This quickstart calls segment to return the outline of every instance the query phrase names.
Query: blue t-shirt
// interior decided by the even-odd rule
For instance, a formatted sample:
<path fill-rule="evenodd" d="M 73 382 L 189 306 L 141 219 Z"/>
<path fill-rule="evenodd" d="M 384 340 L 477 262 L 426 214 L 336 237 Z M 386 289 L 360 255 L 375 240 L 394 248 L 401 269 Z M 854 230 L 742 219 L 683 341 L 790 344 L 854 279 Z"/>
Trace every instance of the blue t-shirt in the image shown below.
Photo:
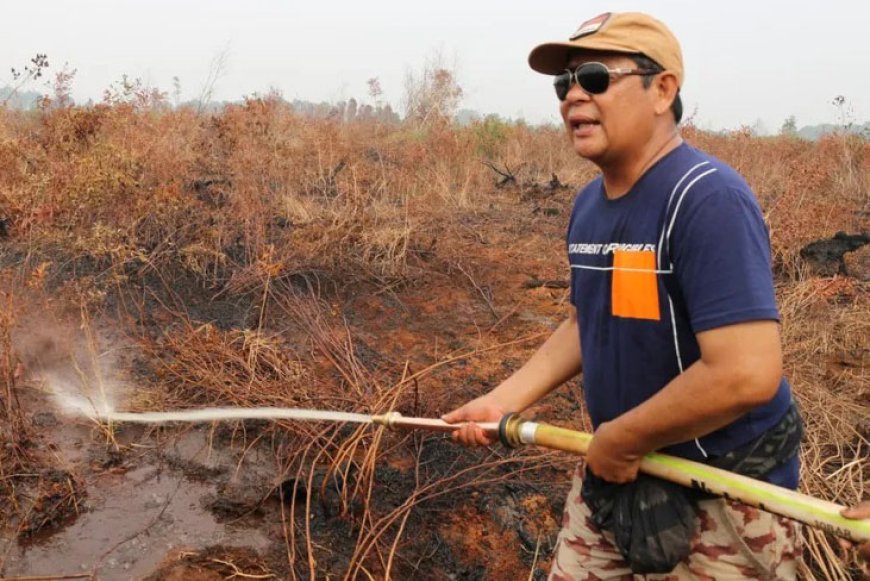
<path fill-rule="evenodd" d="M 593 426 L 612 420 L 650 398 L 701 357 L 695 333 L 731 324 L 755 320 L 778 320 L 771 270 L 769 237 L 757 202 L 747 183 L 728 165 L 684 143 L 651 166 L 627 194 L 615 200 L 607 200 L 601 176 L 579 191 L 570 220 L 567 240 L 571 274 L 571 300 L 577 309 L 581 338 L 585 395 Z M 699 439 L 671 446 L 661 451 L 695 460 L 719 456 L 747 443 L 775 425 L 785 414 L 791 402 L 790 387 L 784 377 L 774 398 L 726 426 Z M 795 488 L 798 480 L 798 461 L 795 457 L 768 474 L 768 481 Z"/>

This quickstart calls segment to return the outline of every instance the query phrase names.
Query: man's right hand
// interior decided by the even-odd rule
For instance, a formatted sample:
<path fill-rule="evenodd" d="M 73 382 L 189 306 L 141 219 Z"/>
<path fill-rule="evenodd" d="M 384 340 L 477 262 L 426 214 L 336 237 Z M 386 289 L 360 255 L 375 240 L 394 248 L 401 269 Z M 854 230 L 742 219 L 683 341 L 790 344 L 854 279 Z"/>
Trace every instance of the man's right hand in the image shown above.
<path fill-rule="evenodd" d="M 489 394 L 487 394 L 473 400 L 454 410 L 442 416 L 442 420 L 449 423 L 469 422 L 452 432 L 453 440 L 465 446 L 471 447 L 492 445 L 497 439 L 496 434 L 486 434 L 475 422 L 499 422 L 508 411 Z"/>
<path fill-rule="evenodd" d="M 443 420 L 449 423 L 470 422 L 499 422 L 508 412 L 520 412 L 578 373 L 582 367 L 579 331 L 576 310 L 572 306 L 566 318 L 523 366 L 491 391 L 442 416 Z M 457 428 L 452 435 L 454 441 L 470 447 L 491 445 L 497 440 L 497 434 L 487 434 L 476 424 L 470 423 Z"/>

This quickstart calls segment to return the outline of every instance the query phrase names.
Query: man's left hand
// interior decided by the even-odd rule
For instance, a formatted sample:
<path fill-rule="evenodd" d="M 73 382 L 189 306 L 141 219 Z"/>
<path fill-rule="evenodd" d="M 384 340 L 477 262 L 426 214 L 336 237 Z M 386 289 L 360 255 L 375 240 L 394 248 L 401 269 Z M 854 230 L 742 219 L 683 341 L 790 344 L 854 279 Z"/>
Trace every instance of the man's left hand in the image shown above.
<path fill-rule="evenodd" d="M 870 519 L 870 501 L 865 501 L 855 506 L 842 510 L 842 516 L 853 519 Z M 867 541 L 858 547 L 858 554 L 868 563 L 870 563 L 870 541 Z M 849 542 L 844 544 L 848 546 Z"/>
<path fill-rule="evenodd" d="M 610 422 L 603 422 L 595 432 L 589 447 L 586 459 L 587 467 L 598 477 L 613 483 L 627 483 L 635 480 L 638 476 L 642 455 L 628 450 L 624 438 L 624 432 Z"/>

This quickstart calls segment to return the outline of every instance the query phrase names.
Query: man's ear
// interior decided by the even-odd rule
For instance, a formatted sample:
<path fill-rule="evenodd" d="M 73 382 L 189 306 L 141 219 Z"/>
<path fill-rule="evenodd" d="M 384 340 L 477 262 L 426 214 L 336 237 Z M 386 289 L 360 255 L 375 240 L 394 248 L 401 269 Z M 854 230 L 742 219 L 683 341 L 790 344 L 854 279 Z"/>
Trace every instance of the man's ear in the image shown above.
<path fill-rule="evenodd" d="M 664 71 L 656 76 L 653 83 L 652 89 L 655 93 L 656 102 L 655 105 L 655 111 L 659 116 L 669 111 L 679 89 L 677 78 L 674 74 L 668 71 Z"/>

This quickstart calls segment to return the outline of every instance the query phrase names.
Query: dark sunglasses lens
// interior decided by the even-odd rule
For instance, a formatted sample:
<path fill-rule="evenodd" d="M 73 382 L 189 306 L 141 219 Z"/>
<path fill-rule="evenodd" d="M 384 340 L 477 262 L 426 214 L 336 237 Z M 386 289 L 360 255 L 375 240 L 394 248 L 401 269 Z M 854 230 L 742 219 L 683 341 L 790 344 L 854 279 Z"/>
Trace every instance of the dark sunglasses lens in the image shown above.
<path fill-rule="evenodd" d="M 560 101 L 564 101 L 566 98 L 572 81 L 570 73 L 566 72 L 559 75 L 556 75 L 554 79 L 554 86 L 557 96 Z"/>
<path fill-rule="evenodd" d="M 610 78 L 608 70 L 602 65 L 598 63 L 587 63 L 579 67 L 576 72 L 577 81 L 583 90 L 590 94 L 602 94 L 608 89 Z"/>

